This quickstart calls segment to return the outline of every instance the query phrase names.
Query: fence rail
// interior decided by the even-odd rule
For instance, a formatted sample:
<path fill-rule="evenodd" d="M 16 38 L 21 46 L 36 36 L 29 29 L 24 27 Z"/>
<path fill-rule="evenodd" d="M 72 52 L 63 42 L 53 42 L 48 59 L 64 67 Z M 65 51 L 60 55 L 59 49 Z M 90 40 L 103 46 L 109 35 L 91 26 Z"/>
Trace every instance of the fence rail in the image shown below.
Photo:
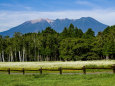
<path fill-rule="evenodd" d="M 59 74 L 62 74 L 63 72 L 63 70 L 83 70 L 83 74 L 86 74 L 86 70 L 89 69 L 112 69 L 114 74 L 115 74 L 115 64 L 114 64 L 109 68 L 101 68 L 103 67 L 97 68 L 86 68 L 86 66 L 84 66 L 81 68 L 63 68 L 61 67 L 57 69 L 43 69 L 41 66 L 41 68 L 37 70 L 25 70 L 23 67 L 22 70 L 12 70 L 9 68 L 6 70 L 0 70 L 1 71 L 7 71 L 10 76 L 11 72 L 12 71 L 19 71 L 23 73 L 24 76 L 25 72 L 26 71 L 39 71 L 41 75 L 42 73 L 43 75 L 43 70 L 48 71 L 59 71 Z"/>

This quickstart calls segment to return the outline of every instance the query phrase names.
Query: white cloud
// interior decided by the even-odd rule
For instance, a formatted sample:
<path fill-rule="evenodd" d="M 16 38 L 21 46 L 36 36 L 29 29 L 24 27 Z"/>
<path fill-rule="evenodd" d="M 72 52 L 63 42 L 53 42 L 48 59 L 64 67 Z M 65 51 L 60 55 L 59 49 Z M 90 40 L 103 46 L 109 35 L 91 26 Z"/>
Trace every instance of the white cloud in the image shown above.
<path fill-rule="evenodd" d="M 76 1 L 76 4 L 85 5 L 93 5 L 93 3 L 86 1 Z"/>
<path fill-rule="evenodd" d="M 92 17 L 105 24 L 110 25 L 114 25 L 115 23 L 115 11 L 110 9 L 106 10 L 108 9 L 104 10 L 103 9 L 101 10 L 89 10 L 85 11 L 87 10 L 83 11 L 84 10 L 80 11 L 79 10 L 77 11 L 62 11 L 46 12 L 30 11 L 0 11 L 0 32 L 3 31 L 7 30 L 12 27 L 16 26 L 26 21 L 40 18 L 47 18 L 51 19 L 62 18 L 60 19 L 64 18 L 77 19 L 79 19 L 81 17 Z"/>
<path fill-rule="evenodd" d="M 79 5 L 90 7 L 94 9 L 96 8 L 96 9 L 101 7 L 96 4 L 89 1 L 77 0 L 75 3 Z"/>

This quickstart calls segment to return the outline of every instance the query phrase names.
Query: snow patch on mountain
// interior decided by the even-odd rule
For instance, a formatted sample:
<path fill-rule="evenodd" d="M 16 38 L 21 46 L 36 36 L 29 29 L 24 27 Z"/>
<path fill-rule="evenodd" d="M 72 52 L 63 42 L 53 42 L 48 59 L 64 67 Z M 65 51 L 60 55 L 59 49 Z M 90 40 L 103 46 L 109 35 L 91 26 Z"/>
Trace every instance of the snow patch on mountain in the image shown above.
<path fill-rule="evenodd" d="M 40 22 L 47 21 L 49 23 L 53 22 L 53 20 L 47 18 L 45 19 L 41 18 L 39 19 L 31 20 L 30 22 L 33 24 Z"/>

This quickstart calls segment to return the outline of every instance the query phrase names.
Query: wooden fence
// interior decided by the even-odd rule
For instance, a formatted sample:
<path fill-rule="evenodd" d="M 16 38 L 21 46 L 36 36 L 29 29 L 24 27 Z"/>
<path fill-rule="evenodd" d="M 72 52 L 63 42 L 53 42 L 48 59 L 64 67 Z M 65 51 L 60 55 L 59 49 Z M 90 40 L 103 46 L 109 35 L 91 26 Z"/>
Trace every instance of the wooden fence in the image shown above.
<path fill-rule="evenodd" d="M 81 68 L 80 69 L 76 68 L 72 69 L 74 68 L 63 68 L 61 67 L 57 69 L 42 69 L 42 66 L 41 68 L 37 70 L 25 70 L 24 68 L 21 70 L 12 70 L 9 68 L 6 70 L 0 70 L 1 71 L 7 71 L 10 76 L 11 72 L 12 71 L 19 71 L 23 73 L 24 76 L 25 72 L 26 71 L 39 71 L 41 75 L 42 73 L 43 75 L 43 70 L 48 71 L 59 71 L 59 74 L 62 74 L 63 70 L 82 70 L 84 75 L 85 73 L 86 75 L 86 69 L 112 69 L 114 74 L 115 74 L 115 64 L 113 65 L 109 68 L 87 68 L 84 66 Z"/>

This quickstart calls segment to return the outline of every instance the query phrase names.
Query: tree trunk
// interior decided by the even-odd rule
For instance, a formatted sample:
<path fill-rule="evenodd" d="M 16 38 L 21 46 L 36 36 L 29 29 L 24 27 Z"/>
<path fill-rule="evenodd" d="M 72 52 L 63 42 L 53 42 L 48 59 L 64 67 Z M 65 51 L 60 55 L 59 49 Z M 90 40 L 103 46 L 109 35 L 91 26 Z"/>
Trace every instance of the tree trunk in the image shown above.
<path fill-rule="evenodd" d="M 27 61 L 27 57 L 26 50 L 25 51 L 25 61 Z"/>
<path fill-rule="evenodd" d="M 0 62 L 2 62 L 1 53 L 0 54 Z"/>
<path fill-rule="evenodd" d="M 110 59 L 109 58 L 108 54 L 107 56 L 106 54 L 106 60 Z"/>
<path fill-rule="evenodd" d="M 2 51 L 2 61 L 4 62 L 5 61 L 4 58 L 4 51 Z"/>
<path fill-rule="evenodd" d="M 103 57 L 101 54 L 101 57 L 100 55 L 102 61 Z"/>
<path fill-rule="evenodd" d="M 57 61 L 56 54 L 55 56 L 55 61 Z"/>
<path fill-rule="evenodd" d="M 29 61 L 31 61 L 30 52 L 30 48 L 29 46 L 28 58 Z"/>
<path fill-rule="evenodd" d="M 35 49 L 34 52 L 35 50 L 34 57 L 35 59 L 33 60 L 37 60 L 36 55 L 36 43 L 35 45 Z"/>
<path fill-rule="evenodd" d="M 40 57 L 38 53 L 38 56 L 37 61 L 39 61 L 39 57 Z"/>
<path fill-rule="evenodd" d="M 40 61 L 42 61 L 42 56 L 40 54 Z"/>
<path fill-rule="evenodd" d="M 10 62 L 10 55 L 9 53 L 9 58 L 8 62 Z"/>
<path fill-rule="evenodd" d="M 15 61 L 17 59 L 16 48 L 15 49 Z"/>
<path fill-rule="evenodd" d="M 34 60 L 37 60 L 36 53 L 36 41 L 34 36 L 34 46 L 35 44 L 34 49 L 34 53 L 35 51 L 34 56 Z"/>
<path fill-rule="evenodd" d="M 19 59 L 20 63 L 22 60 L 21 59 L 21 55 L 19 50 Z"/>
<path fill-rule="evenodd" d="M 46 57 L 46 61 L 49 61 L 49 57 L 47 55 Z"/>
<path fill-rule="evenodd" d="M 23 48 L 23 61 L 24 63 L 25 55 L 25 48 Z"/>
<path fill-rule="evenodd" d="M 13 60 L 13 52 L 11 50 L 11 63 Z"/>
<path fill-rule="evenodd" d="M 61 58 L 59 58 L 60 60 L 61 62 Z"/>

